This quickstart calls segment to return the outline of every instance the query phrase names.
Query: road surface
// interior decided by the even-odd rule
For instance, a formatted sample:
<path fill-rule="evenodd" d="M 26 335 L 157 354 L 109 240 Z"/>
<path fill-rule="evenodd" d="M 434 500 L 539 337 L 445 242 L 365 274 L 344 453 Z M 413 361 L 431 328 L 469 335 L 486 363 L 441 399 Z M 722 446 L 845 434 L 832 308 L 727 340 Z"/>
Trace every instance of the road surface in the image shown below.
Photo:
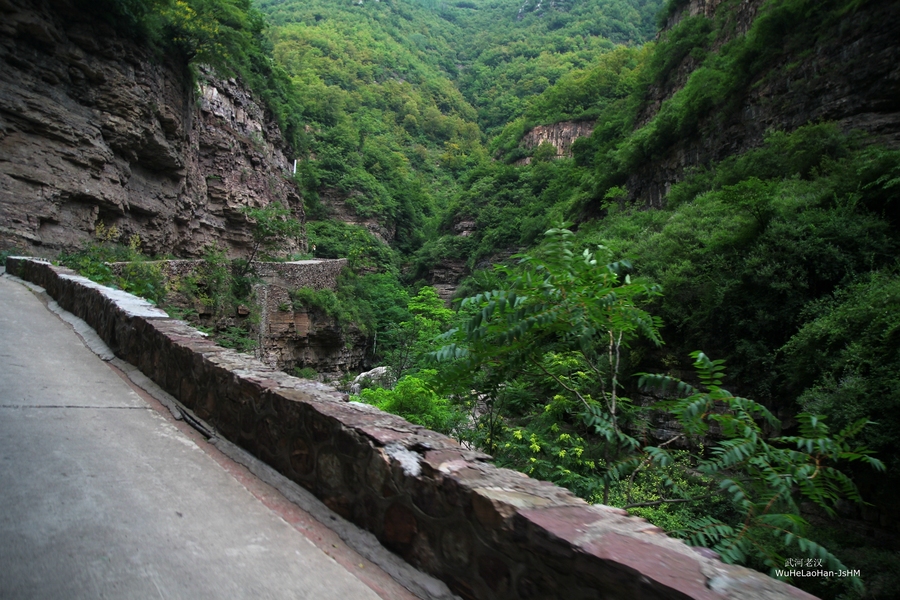
<path fill-rule="evenodd" d="M 340 538 L 217 451 L 205 438 L 178 421 L 85 347 L 80 337 L 25 286 L 0 276 L 0 598 L 21 599 L 135 598 L 375 600 L 415 598 L 380 570 L 342 544 Z"/>

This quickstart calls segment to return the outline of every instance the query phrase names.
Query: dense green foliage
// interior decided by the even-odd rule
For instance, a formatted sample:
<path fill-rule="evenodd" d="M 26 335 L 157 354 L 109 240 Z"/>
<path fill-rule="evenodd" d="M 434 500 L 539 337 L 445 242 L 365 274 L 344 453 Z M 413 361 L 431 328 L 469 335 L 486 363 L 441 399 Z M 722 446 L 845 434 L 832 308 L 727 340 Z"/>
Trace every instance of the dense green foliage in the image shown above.
<path fill-rule="evenodd" d="M 634 262 L 637 273 L 660 283 L 664 292 L 648 310 L 662 318 L 663 349 L 636 343 L 627 355 L 626 369 L 689 373 L 683 357 L 699 346 L 729 362 L 734 387 L 787 418 L 787 427 L 804 411 L 826 416 L 833 432 L 844 430 L 866 417 L 876 421 L 857 436 L 888 465 L 887 478 L 852 468 L 867 498 L 891 505 L 890 491 L 897 480 L 898 385 L 900 370 L 896 349 L 898 292 L 897 284 L 898 214 L 895 194 L 900 153 L 866 145 L 864 139 L 843 134 L 836 127 L 827 124 L 804 127 L 791 134 L 771 133 L 763 147 L 694 173 L 672 189 L 666 209 L 649 211 L 624 203 L 613 193 L 605 202 L 604 219 L 580 224 L 578 236 L 584 244 L 602 243 Z M 559 429 L 555 392 L 532 381 L 522 385 L 512 380 L 501 391 L 503 413 L 514 420 L 529 403 L 548 406 L 511 428 L 500 444 L 502 460 L 590 496 L 598 479 L 580 477 L 579 462 L 592 451 L 583 432 Z M 707 502 L 697 513 L 685 506 L 653 508 L 642 514 L 671 529 L 687 529 L 703 513 L 712 531 L 727 536 L 735 531 L 734 513 Z M 479 232 L 482 240 L 503 231 L 516 236 L 524 230 L 517 215 L 528 205 L 529 191 L 512 183 L 510 195 L 495 194 L 483 212 L 490 214 L 491 204 L 506 211 L 491 229 Z M 577 164 L 561 161 L 522 168 L 494 166 L 482 182 L 525 181 L 544 170 L 561 190 L 578 170 Z M 654 499 L 662 498 L 653 476 L 644 481 L 642 471 L 635 479 L 636 489 Z M 681 485 L 700 498 L 708 481 L 687 479 Z M 566 357 L 552 356 L 554 368 L 580 369 Z M 492 289 L 498 278 L 478 277 L 474 289 Z M 609 497 L 621 506 L 633 503 L 613 487 Z M 834 587 L 816 584 L 818 593 L 847 593 Z M 629 396 L 637 393 L 632 379 L 622 377 Z M 867 555 L 850 554 L 864 566 Z M 819 539 L 816 531 L 807 531 L 807 537 Z M 721 543 L 714 535 L 706 543 Z"/>
<path fill-rule="evenodd" d="M 59 257 L 59 263 L 75 270 L 80 274 L 98 283 L 117 288 L 144 298 L 156 304 L 161 304 L 165 299 L 167 292 L 164 279 L 158 265 L 151 262 L 140 252 L 141 240 L 136 234 L 127 241 L 127 245 L 121 243 L 120 235 L 116 227 L 107 227 L 100 221 L 95 232 L 95 239 L 79 251 L 62 253 Z M 122 263 L 117 270 L 111 263 Z"/>
<path fill-rule="evenodd" d="M 358 275 L 346 268 L 339 276 L 336 290 L 315 290 L 311 288 L 300 288 L 291 292 L 291 298 L 294 308 L 316 311 L 332 319 L 344 329 L 355 326 L 365 333 L 376 338 L 382 336 L 399 322 L 409 317 L 406 307 L 409 297 L 407 292 L 392 274 L 382 273 L 373 273 Z M 382 339 L 380 348 L 376 348 L 377 356 L 381 357 L 386 350 Z"/>
<path fill-rule="evenodd" d="M 897 393 L 900 387 L 900 277 L 895 268 L 867 274 L 854 283 L 809 304 L 803 311 L 807 317 L 804 324 L 781 350 L 786 362 L 782 370 L 786 389 L 798 395 L 798 403 L 802 409 L 830 415 L 837 424 L 845 424 L 867 416 L 880 425 L 866 430 L 863 438 L 869 447 L 878 449 L 880 457 L 896 468 L 899 459 L 896 438 L 898 403 Z M 876 492 L 883 500 L 884 492 Z M 891 481 L 896 481 L 896 474 L 892 474 Z"/>
<path fill-rule="evenodd" d="M 531 97 L 542 92 L 574 71 L 590 68 L 617 44 L 637 45 L 651 38 L 655 32 L 654 17 L 661 3 L 655 0 L 589 0 L 551 3 L 546 7 L 540 2 L 511 3 L 506 0 L 497 0 L 490 2 L 479 2 L 474 10 L 456 11 L 455 19 L 472 37 L 462 36 L 460 60 L 466 67 L 460 78 L 460 87 L 478 112 L 480 126 L 488 132 L 494 132 L 522 114 L 528 106 Z"/>
<path fill-rule="evenodd" d="M 794 395 L 783 395 L 786 369 L 776 367 L 778 352 L 803 325 L 815 316 L 814 303 L 865 277 L 869 271 L 895 268 L 898 240 L 892 208 L 885 200 L 882 178 L 899 159 L 898 154 L 860 147 L 829 125 L 805 127 L 790 135 L 772 134 L 763 148 L 726 161 L 689 178 L 672 189 L 669 208 L 658 211 L 619 210 L 581 231 L 587 240 L 600 238 L 622 253 L 635 259 L 641 270 L 664 286 L 666 293 L 658 312 L 668 326 L 667 338 L 679 341 L 675 352 L 682 354 L 700 345 L 728 361 L 743 390 L 767 402 L 790 407 Z"/>
<path fill-rule="evenodd" d="M 858 7 L 858 2 L 806 0 L 777 0 L 764 4 L 745 36 L 734 36 L 734 13 L 727 2 L 718 10 L 714 21 L 702 16 L 686 17 L 662 36 L 641 72 L 634 101 L 607 109 L 600 117 L 601 122 L 609 124 L 599 128 L 583 150 L 595 168 L 593 185 L 595 198 L 603 196 L 608 188 L 622 183 L 627 175 L 661 156 L 680 140 L 700 133 L 701 121 L 707 129 L 728 121 L 742 105 L 742 101 L 751 86 L 759 83 L 759 77 L 785 56 L 797 55 L 808 49 L 818 37 L 825 36 L 843 18 Z M 648 85 L 666 86 L 674 75 L 672 70 L 689 55 L 696 64 L 681 87 L 656 110 L 648 122 L 639 128 L 633 129 L 637 113 L 642 107 Z"/>
<path fill-rule="evenodd" d="M 477 427 L 467 433 L 501 462 L 569 487 L 590 500 L 630 507 L 697 544 L 715 548 L 727 562 L 747 563 L 769 569 L 782 568 L 792 546 L 836 569 L 846 568 L 836 556 L 809 538 L 809 527 L 800 510 L 800 501 L 810 502 L 833 514 L 839 500 L 862 501 L 853 481 L 836 467 L 848 461 L 860 461 L 882 471 L 885 467 L 864 447 L 851 441 L 870 424 L 863 416 L 832 435 L 822 417 L 807 413 L 797 415 L 799 435 L 774 437 L 767 433 L 781 424 L 765 406 L 722 389 L 724 366 L 699 352 L 692 353 L 699 383 L 695 386 L 668 376 L 643 375 L 641 386 L 661 391 L 668 399 L 647 405 L 624 397 L 620 377 L 640 356 L 633 342 L 641 336 L 660 345 L 659 322 L 642 308 L 660 293 L 658 287 L 627 275 L 628 261 L 607 262 L 612 254 L 606 249 L 575 251 L 574 233 L 553 228 L 539 253 L 521 255 L 518 269 L 495 267 L 503 274 L 501 287 L 464 299 L 461 309 L 467 318 L 443 336 L 447 344 L 431 356 L 441 364 L 441 389 L 470 410 Z M 651 421 L 661 413 L 680 424 L 671 434 L 651 433 Z M 669 450 L 671 444 L 691 452 Z"/>
<path fill-rule="evenodd" d="M 394 233 L 399 249 L 412 250 L 423 240 L 423 229 L 436 204 L 455 188 L 452 167 L 466 166 L 469 154 L 479 155 L 480 133 L 474 121 L 475 114 L 445 72 L 454 67 L 445 24 L 433 11 L 410 2 L 387 2 L 358 4 L 325 2 L 261 2 L 273 25 L 271 36 L 276 58 L 290 75 L 302 105 L 300 113 L 308 129 L 300 154 L 303 161 L 298 169 L 307 200 L 307 209 L 313 218 L 326 218 L 336 199 L 356 215 L 375 220 Z M 411 40 L 423 40 L 419 48 Z"/>
<path fill-rule="evenodd" d="M 243 270 L 243 275 L 251 271 L 255 259 L 260 258 L 270 260 L 275 259 L 282 249 L 291 242 L 299 240 L 303 232 L 303 224 L 292 215 L 290 209 L 282 206 L 280 202 L 274 202 L 264 207 L 242 207 L 241 212 L 246 215 L 251 224 L 251 235 L 252 243 L 250 252 Z"/>
<path fill-rule="evenodd" d="M 507 416 L 514 413 L 506 403 L 515 404 L 527 421 L 540 418 L 540 413 L 580 415 L 590 430 L 597 430 L 599 438 L 587 448 L 591 453 L 588 457 L 578 454 L 576 462 L 586 468 L 570 471 L 573 478 L 580 476 L 584 489 L 580 493 L 608 502 L 610 485 L 619 478 L 639 444 L 624 431 L 637 415 L 630 400 L 620 395 L 619 375 L 622 370 L 622 349 L 641 335 L 659 345 L 658 322 L 640 307 L 659 292 L 655 286 L 630 278 L 628 262 L 606 262 L 610 257 L 605 247 L 574 253 L 573 233 L 564 229 L 549 230 L 547 247 L 537 256 L 523 256 L 520 272 L 496 266 L 504 278 L 504 287 L 465 299 L 460 310 L 472 307 L 474 313 L 464 325 L 450 330 L 444 337 L 451 342 L 433 355 L 436 360 L 445 363 L 441 370 L 449 392 L 464 397 L 473 389 L 481 396 L 472 410 L 482 415 L 483 435 L 476 442 L 497 455 Z"/>
<path fill-rule="evenodd" d="M 466 416 L 455 409 L 448 400 L 435 392 L 432 382 L 437 372 L 433 370 L 425 370 L 416 375 L 408 375 L 401 378 L 392 389 L 378 388 L 362 389 L 360 396 L 360 400 L 402 417 L 413 423 L 421 425 L 433 430 L 451 434 L 455 433 Z"/>
<path fill-rule="evenodd" d="M 363 227 L 343 223 L 339 221 L 325 220 L 307 222 L 308 248 L 316 258 L 347 258 L 352 269 L 357 272 L 373 270 L 397 274 L 398 255 L 388 246 L 376 238 Z"/>
<path fill-rule="evenodd" d="M 833 435 L 821 416 L 805 413 L 797 414 L 799 435 L 768 438 L 762 426 L 779 427 L 780 423 L 765 407 L 749 399 L 735 397 L 721 386 L 724 376 L 723 361 L 712 361 L 700 352 L 693 352 L 700 389 L 672 377 L 643 375 L 642 384 L 664 390 L 673 387 L 684 397 L 659 403 L 653 407 L 674 417 L 683 428 L 670 441 L 682 438 L 695 445 L 715 430 L 716 441 L 707 454 L 701 454 L 692 468 L 712 482 L 731 500 L 733 510 L 741 519 L 730 522 L 707 514 L 693 519 L 679 533 L 695 544 L 711 547 L 718 551 L 725 561 L 759 563 L 773 570 L 783 567 L 792 546 L 811 557 L 821 559 L 829 569 L 846 570 L 845 565 L 827 549 L 807 537 L 809 526 L 801 514 L 800 501 L 810 502 L 834 517 L 839 502 L 845 498 L 861 504 L 862 498 L 853 481 L 837 467 L 851 461 L 859 461 L 879 471 L 884 471 L 884 464 L 871 456 L 872 451 L 852 440 L 870 423 L 863 417 Z M 665 467 L 676 464 L 676 457 L 662 447 L 645 447 L 648 457 L 640 466 L 655 464 Z M 697 496 L 681 494 L 682 499 L 697 502 Z M 862 584 L 856 580 L 856 587 L 861 592 Z"/>
<path fill-rule="evenodd" d="M 461 174 L 486 162 L 482 131 L 500 130 L 509 120 L 522 116 L 531 98 L 574 70 L 589 67 L 620 43 L 637 44 L 651 37 L 658 0 L 585 1 L 554 4 L 549 10 L 508 1 L 433 4 L 404 0 L 335 3 L 317 0 L 309 2 L 259 2 L 272 25 L 270 34 L 277 62 L 289 72 L 301 103 L 300 114 L 307 125 L 305 141 L 299 149 L 303 161 L 298 171 L 306 193 L 308 214 L 319 220 L 342 204 L 360 217 L 374 219 L 394 234 L 394 247 L 405 252 L 413 251 L 430 237 L 429 220 L 444 208 L 458 189 Z M 585 89 L 568 112 L 584 119 L 599 112 L 584 108 L 593 89 Z M 594 86 L 609 86 L 608 82 L 596 81 Z"/>
<path fill-rule="evenodd" d="M 164 306 L 170 315 L 189 321 L 214 338 L 219 345 L 243 352 L 252 352 L 257 346 L 256 335 L 251 331 L 258 320 L 258 309 L 254 304 L 253 284 L 258 280 L 251 263 L 242 259 L 229 259 L 224 249 L 215 244 L 205 248 L 202 262 L 190 273 L 170 280 L 167 285 L 182 299 L 180 303 Z M 240 318 L 239 311 L 242 307 L 250 314 L 245 318 Z"/>

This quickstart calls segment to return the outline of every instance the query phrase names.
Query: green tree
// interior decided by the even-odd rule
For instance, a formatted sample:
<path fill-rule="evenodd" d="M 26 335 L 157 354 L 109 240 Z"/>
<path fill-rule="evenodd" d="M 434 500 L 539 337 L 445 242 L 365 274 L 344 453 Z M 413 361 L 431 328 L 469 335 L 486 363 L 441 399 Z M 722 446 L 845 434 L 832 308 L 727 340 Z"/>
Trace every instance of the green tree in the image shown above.
<path fill-rule="evenodd" d="M 370 388 L 361 390 L 360 399 L 381 409 L 400 416 L 409 421 L 443 433 L 453 434 L 465 418 L 453 407 L 447 399 L 440 396 L 434 389 L 434 382 L 437 371 L 426 369 L 417 374 L 405 376 L 399 380 L 392 390 L 381 388 Z"/>
<path fill-rule="evenodd" d="M 845 570 L 841 560 L 808 536 L 808 524 L 800 513 L 800 502 L 810 502 L 832 515 L 839 500 L 863 501 L 854 483 L 840 468 L 852 460 L 883 470 L 883 465 L 865 446 L 852 442 L 870 422 L 861 417 L 832 434 L 822 417 L 807 413 L 798 414 L 799 435 L 772 436 L 781 424 L 761 403 L 735 396 L 723 388 L 724 361 L 712 361 L 699 351 L 693 354 L 699 387 L 667 376 L 643 374 L 639 384 L 677 397 L 641 407 L 621 395 L 620 379 L 626 369 L 624 353 L 639 336 L 660 345 L 659 322 L 640 306 L 661 293 L 657 287 L 624 274 L 627 263 L 605 263 L 609 250 L 573 252 L 573 233 L 564 229 L 552 229 L 541 252 L 521 256 L 519 271 L 497 267 L 506 273 L 506 286 L 465 299 L 461 309 L 470 313 L 464 324 L 445 334 L 450 343 L 434 354 L 458 399 L 468 399 L 465 390 L 476 389 L 475 413 L 486 432 L 474 439 L 503 462 L 567 486 L 594 501 L 614 502 L 628 509 L 687 505 L 677 519 L 663 519 L 666 513 L 656 513 L 658 522 L 679 526 L 678 533 L 694 544 L 713 547 L 726 561 L 771 569 L 782 568 L 791 547 L 824 562 L 828 568 Z M 671 435 L 649 429 L 648 421 L 662 416 L 678 423 Z M 723 514 L 705 514 L 713 499 L 725 497 Z"/>
<path fill-rule="evenodd" d="M 253 224 L 251 233 L 253 245 L 242 274 L 245 275 L 252 267 L 253 262 L 261 251 L 265 253 L 275 253 L 284 250 L 284 246 L 289 240 L 299 238 L 303 231 L 301 222 L 292 217 L 291 211 L 278 202 L 273 202 L 267 206 L 259 208 L 253 207 L 242 207 L 241 212 L 245 214 Z M 266 258 L 271 258 L 269 254 L 264 254 Z"/>
<path fill-rule="evenodd" d="M 698 448 L 712 435 L 717 441 L 707 454 L 695 454 L 694 470 L 705 476 L 714 492 L 728 496 L 739 519 L 729 521 L 706 515 L 694 519 L 684 530 L 676 532 L 694 544 L 713 548 L 729 563 L 760 562 L 770 570 L 784 568 L 787 552 L 794 546 L 806 556 L 823 560 L 827 569 L 846 570 L 842 562 L 828 550 L 807 537 L 809 524 L 801 515 L 800 502 L 811 502 L 834 517 L 837 502 L 845 498 L 861 504 L 862 500 L 855 483 L 839 468 L 851 461 L 859 461 L 883 472 L 884 466 L 868 448 L 852 441 L 871 423 L 862 417 L 832 435 L 823 417 L 807 413 L 798 413 L 799 436 L 769 436 L 764 428 L 777 429 L 781 424 L 767 408 L 752 400 L 734 396 L 721 386 L 725 373 L 723 361 L 710 359 L 700 351 L 692 353 L 700 388 L 668 376 L 643 374 L 640 381 L 644 387 L 666 392 L 674 392 L 681 397 L 656 404 L 653 410 L 661 410 L 676 418 L 682 430 L 666 443 L 644 449 L 646 456 L 640 467 L 667 466 L 674 464 L 675 458 L 665 445 L 682 438 L 692 448 Z M 670 485 L 671 497 L 656 502 L 690 502 L 698 500 L 685 495 L 675 485 Z"/>
<path fill-rule="evenodd" d="M 446 307 L 434 288 L 430 286 L 423 286 L 415 296 L 410 299 L 407 308 L 411 318 L 400 323 L 386 334 L 388 347 L 392 349 L 386 353 L 385 361 L 389 366 L 394 381 L 399 381 L 405 374 L 417 370 L 423 356 L 435 348 L 437 338 L 447 327 L 454 315 L 453 311 Z"/>
<path fill-rule="evenodd" d="M 641 335 L 656 345 L 662 343 L 658 330 L 660 323 L 640 306 L 660 293 L 659 288 L 643 280 L 632 280 L 627 271 L 631 265 L 625 261 L 609 262 L 609 249 L 574 251 L 574 233 L 561 227 L 548 230 L 546 244 L 540 253 L 522 255 L 518 273 L 502 266 L 495 269 L 506 274 L 506 286 L 462 300 L 461 310 L 469 310 L 472 316 L 461 326 L 449 331 L 445 338 L 449 343 L 434 354 L 434 359 L 449 363 L 444 369 L 451 385 L 479 390 L 481 407 L 477 408 L 487 432 L 482 444 L 491 452 L 498 451 L 504 426 L 501 403 L 508 394 L 509 382 L 516 379 L 541 379 L 540 388 L 552 390 L 564 406 L 559 412 L 562 419 L 578 418 L 581 429 L 596 437 L 597 459 L 583 465 L 591 476 L 603 483 L 602 500 L 608 500 L 611 485 L 632 465 L 641 445 L 626 430 L 624 425 L 638 416 L 630 400 L 622 396 L 620 378 L 624 348 Z M 473 383 L 472 373 L 479 374 Z"/>

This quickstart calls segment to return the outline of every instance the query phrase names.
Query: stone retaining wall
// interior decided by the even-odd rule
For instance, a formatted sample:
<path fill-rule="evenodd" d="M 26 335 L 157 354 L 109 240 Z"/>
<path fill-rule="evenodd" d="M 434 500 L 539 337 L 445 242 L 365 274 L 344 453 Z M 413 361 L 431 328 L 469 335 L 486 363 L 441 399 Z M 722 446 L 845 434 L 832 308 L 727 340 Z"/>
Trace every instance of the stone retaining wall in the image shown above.
<path fill-rule="evenodd" d="M 61 306 L 88 322 L 118 356 L 134 365 L 226 436 L 319 496 L 331 509 L 374 533 L 388 547 L 413 564 L 445 581 L 455 593 L 466 599 L 537 599 L 541 600 L 703 598 L 812 598 L 808 594 L 758 573 L 705 557 L 642 519 L 628 516 L 620 509 L 588 504 L 561 488 L 491 464 L 485 454 L 466 450 L 451 439 L 365 405 L 346 402 L 344 396 L 327 386 L 291 377 L 244 355 L 217 346 L 200 333 L 133 296 L 92 283 L 69 270 L 29 259 L 9 258 L 7 272 L 42 286 Z"/>

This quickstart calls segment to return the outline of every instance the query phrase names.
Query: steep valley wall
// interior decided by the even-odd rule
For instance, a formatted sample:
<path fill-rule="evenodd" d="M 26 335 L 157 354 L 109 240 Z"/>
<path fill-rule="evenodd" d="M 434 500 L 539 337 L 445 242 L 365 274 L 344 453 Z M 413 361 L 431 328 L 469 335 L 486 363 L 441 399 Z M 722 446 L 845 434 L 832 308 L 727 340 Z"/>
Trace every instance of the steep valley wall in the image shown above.
<path fill-rule="evenodd" d="M 757 74 L 739 97 L 729 101 L 737 109 L 726 111 L 716 110 L 702 118 L 696 134 L 680 140 L 630 175 L 626 185 L 632 197 L 650 206 L 661 206 L 672 184 L 679 182 L 689 170 L 759 146 L 768 130 L 791 131 L 810 122 L 835 121 L 846 131 L 861 130 L 871 135 L 875 141 L 900 147 L 900 3 L 887 0 L 870 0 L 847 12 L 841 18 L 820 26 L 811 44 L 790 45 L 800 25 L 784 32 L 785 50 L 777 61 L 767 65 Z M 669 19 L 666 28 L 670 29 L 687 16 L 702 15 L 719 21 L 728 34 L 720 38 L 713 51 L 731 39 L 747 34 L 754 20 L 764 8 L 766 0 L 692 0 Z M 699 62 L 689 53 L 666 80 L 650 87 L 636 125 L 642 126 L 654 117 L 663 103 L 681 89 Z"/>
<path fill-rule="evenodd" d="M 123 241 L 137 233 L 146 251 L 188 257 L 199 256 L 206 245 L 217 241 L 234 256 L 245 251 L 250 241 L 250 225 L 240 209 L 280 201 L 302 219 L 302 202 L 290 175 L 290 159 L 285 156 L 281 134 L 260 103 L 234 80 L 221 80 L 202 70 L 194 79 L 181 59 L 154 56 L 145 46 L 120 34 L 110 25 L 77 9 L 70 0 L 0 0 L 0 250 L 14 248 L 47 257 L 89 242 L 99 222 L 116 227 Z"/>

